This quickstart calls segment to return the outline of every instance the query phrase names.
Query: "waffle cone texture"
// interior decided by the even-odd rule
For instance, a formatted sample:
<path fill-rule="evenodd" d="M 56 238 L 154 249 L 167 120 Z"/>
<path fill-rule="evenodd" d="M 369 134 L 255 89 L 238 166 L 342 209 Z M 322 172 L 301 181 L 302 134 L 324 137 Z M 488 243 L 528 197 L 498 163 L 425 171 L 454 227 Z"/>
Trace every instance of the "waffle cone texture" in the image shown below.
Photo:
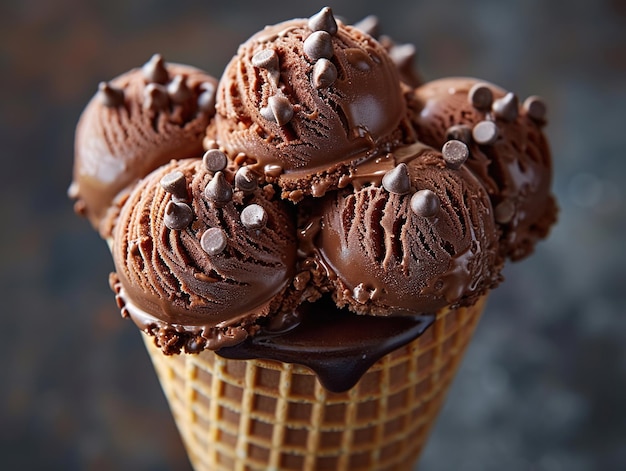
<path fill-rule="evenodd" d="M 486 299 L 485 295 L 474 306 L 441 310 L 434 323 L 421 337 L 382 358 L 367 371 L 354 388 L 344 393 L 331 393 L 321 386 L 314 373 L 302 366 L 267 360 L 233 360 L 225 359 L 208 350 L 196 355 L 165 356 L 153 343 L 153 339 L 143 334 L 144 340 L 195 471 L 256 471 L 277 470 L 311 471 L 318 470 L 349 471 L 363 470 L 382 471 L 410 471 L 415 464 L 441 407 L 446 393 L 481 315 Z"/>

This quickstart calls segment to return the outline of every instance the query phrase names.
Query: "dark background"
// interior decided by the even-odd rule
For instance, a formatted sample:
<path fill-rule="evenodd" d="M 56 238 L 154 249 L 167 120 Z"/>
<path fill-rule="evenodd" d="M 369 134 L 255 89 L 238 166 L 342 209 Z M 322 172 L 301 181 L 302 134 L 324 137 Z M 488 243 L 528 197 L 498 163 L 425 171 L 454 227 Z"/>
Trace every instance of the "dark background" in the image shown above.
<path fill-rule="evenodd" d="M 328 1 L 336 13 L 353 22 L 373 12 L 381 19 L 383 31 L 401 42 L 415 42 L 420 52 L 419 66 L 426 80 L 448 75 L 468 75 L 490 80 L 522 96 L 542 94 L 550 105 L 549 133 L 555 162 L 555 190 L 561 206 L 560 221 L 548 241 L 539 245 L 533 258 L 507 267 L 505 283 L 495 291 L 422 460 L 421 470 L 454 470 L 569 471 L 626 469 L 626 241 L 626 1 L 581 1 L 381 1 Z M 112 266 L 107 248 L 85 221 L 75 217 L 65 193 L 71 177 L 74 125 L 98 83 L 144 63 L 156 51 L 168 60 L 196 65 L 217 76 L 240 43 L 263 25 L 317 12 L 324 2 L 231 2 L 155 1 L 3 0 L 0 7 L 0 116 L 1 162 L 0 285 L 2 302 L 0 340 L 0 461 L 2 469 L 95 470 L 189 470 L 189 465 L 136 328 L 120 318 L 106 280 Z"/>

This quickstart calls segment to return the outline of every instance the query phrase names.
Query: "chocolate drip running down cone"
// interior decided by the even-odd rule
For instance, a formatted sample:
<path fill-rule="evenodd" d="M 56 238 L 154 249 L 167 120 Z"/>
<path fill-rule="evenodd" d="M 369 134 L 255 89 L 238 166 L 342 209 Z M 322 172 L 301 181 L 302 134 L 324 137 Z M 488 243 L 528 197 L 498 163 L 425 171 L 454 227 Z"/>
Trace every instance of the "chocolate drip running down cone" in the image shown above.
<path fill-rule="evenodd" d="M 260 359 L 242 361 L 227 359 L 206 350 L 198 355 L 164 356 L 148 337 L 144 339 L 195 471 L 265 470 L 269 469 L 308 471 L 332 469 L 338 471 L 381 470 L 411 470 L 424 446 L 477 324 L 486 300 L 486 296 L 470 307 L 444 310 L 437 314 L 437 320 L 417 339 L 385 356 L 371 367 L 352 388 L 345 392 L 333 393 L 324 388 L 310 369 L 296 364 Z"/>

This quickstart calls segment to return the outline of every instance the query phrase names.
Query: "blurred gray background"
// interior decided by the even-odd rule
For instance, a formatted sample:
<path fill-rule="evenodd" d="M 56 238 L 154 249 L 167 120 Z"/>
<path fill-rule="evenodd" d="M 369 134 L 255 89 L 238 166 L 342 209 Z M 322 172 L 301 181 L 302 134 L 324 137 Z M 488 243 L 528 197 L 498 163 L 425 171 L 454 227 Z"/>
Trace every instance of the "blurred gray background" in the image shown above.
<path fill-rule="evenodd" d="M 350 22 L 373 13 L 380 18 L 383 32 L 419 48 L 419 66 L 426 80 L 449 75 L 468 75 L 490 80 L 523 96 L 541 94 L 550 105 L 548 132 L 555 162 L 555 190 L 561 206 L 560 223 L 531 259 L 506 267 L 506 282 L 495 291 L 420 464 L 422 471 L 454 470 L 571 471 L 626 469 L 626 243 L 626 0 L 582 1 L 395 1 L 261 2 L 157 1 L 3 0 L 0 7 L 0 131 L 2 164 L 0 254 L 1 323 L 0 358 L 0 461 L 2 469 L 93 470 L 190 470 L 189 465 L 148 358 L 133 324 L 120 318 L 106 280 L 112 266 L 107 248 L 85 221 L 75 217 L 65 193 L 71 177 L 74 125 L 98 83 L 144 63 L 156 51 L 168 60 L 195 65 L 218 77 L 239 43 L 263 26 L 296 16 L 308 17 L 327 4 Z"/>

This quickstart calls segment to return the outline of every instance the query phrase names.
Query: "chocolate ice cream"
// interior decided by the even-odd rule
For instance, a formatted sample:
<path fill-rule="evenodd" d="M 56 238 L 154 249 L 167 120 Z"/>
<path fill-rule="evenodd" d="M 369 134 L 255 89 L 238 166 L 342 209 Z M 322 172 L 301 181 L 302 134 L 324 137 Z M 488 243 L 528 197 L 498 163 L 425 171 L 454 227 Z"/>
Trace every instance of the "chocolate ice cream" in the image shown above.
<path fill-rule="evenodd" d="M 414 97 L 416 101 L 414 117 L 415 129 L 421 141 L 439 149 L 450 139 L 461 140 L 467 144 L 470 152 L 467 164 L 486 187 L 492 199 L 495 219 L 502 231 L 502 253 L 514 260 L 525 257 L 532 251 L 536 242 L 545 237 L 555 221 L 556 205 L 550 189 L 552 176 L 552 165 L 550 151 L 543 129 L 546 122 L 546 105 L 540 97 L 532 96 L 520 104 L 516 95 L 487 82 L 470 78 L 446 78 L 426 83 L 415 90 Z"/>
<path fill-rule="evenodd" d="M 339 178 L 349 170 L 354 162 L 382 153 L 402 143 L 415 141 L 408 121 L 407 109 L 397 68 L 384 47 L 365 32 L 336 20 L 328 8 L 323 10 L 310 19 L 297 19 L 267 27 L 240 46 L 238 53 L 227 66 L 218 88 L 216 126 L 220 142 L 230 156 L 246 161 L 254 171 L 270 182 L 277 182 L 285 197 L 297 202 L 307 195 L 319 196 L 337 187 Z"/>
<path fill-rule="evenodd" d="M 407 156 L 383 177 L 379 185 L 368 185 L 356 191 L 350 188 L 327 196 L 321 208 L 322 218 L 319 239 L 319 252 L 322 264 L 326 265 L 337 304 L 359 313 L 383 315 L 423 312 L 435 312 L 445 306 L 471 304 L 499 281 L 501 264 L 498 255 L 498 238 L 488 194 L 466 166 L 455 169 L 449 168 L 440 152 L 422 148 Z"/>
<path fill-rule="evenodd" d="M 295 230 L 291 208 L 275 196 L 272 187 L 241 188 L 235 174 L 227 168 L 214 167 L 214 159 L 173 161 L 162 166 L 137 184 L 123 206 L 114 233 L 113 254 L 117 272 L 112 278 L 112 284 L 124 315 L 130 316 L 141 329 L 152 336 L 165 353 L 196 352 L 206 348 L 214 350 L 224 346 L 238 343 L 257 332 L 259 319 L 281 312 L 289 303 L 283 298 L 294 277 L 296 248 Z"/>
<path fill-rule="evenodd" d="M 445 307 L 469 306 L 498 284 L 504 257 L 519 258 L 527 254 L 553 223 L 555 210 L 550 192 L 551 156 L 543 132 L 546 110 L 542 100 L 531 97 L 520 108 L 516 96 L 488 83 L 466 78 L 443 79 L 417 86 L 421 81 L 399 72 L 402 62 L 392 58 L 397 47 L 390 38 L 378 35 L 377 21 L 371 17 L 351 27 L 336 19 L 328 7 L 307 19 L 295 19 L 267 27 L 240 46 L 217 85 L 211 77 L 191 67 L 164 63 L 157 54 L 146 65 L 103 85 L 83 114 L 77 130 L 74 194 L 78 206 L 105 237 L 110 235 L 117 273 L 111 280 L 123 311 L 154 338 L 164 353 L 220 348 L 245 343 L 250 337 L 272 335 L 286 329 L 303 329 L 301 304 L 335 307 L 336 318 L 350 314 L 384 316 L 432 314 Z"/>
<path fill-rule="evenodd" d="M 69 191 L 71 197 L 76 200 L 75 208 L 78 213 L 86 216 L 103 237 L 109 237 L 111 229 L 111 213 L 107 218 L 107 213 L 117 195 L 143 176 L 173 158 L 183 158 L 202 155 L 202 142 L 209 120 L 214 115 L 216 79 L 193 67 L 165 62 L 157 53 L 142 68 L 134 69 L 108 82 L 102 82 L 97 92 L 82 114 L 76 130 L 75 145 L 74 179 Z"/>

